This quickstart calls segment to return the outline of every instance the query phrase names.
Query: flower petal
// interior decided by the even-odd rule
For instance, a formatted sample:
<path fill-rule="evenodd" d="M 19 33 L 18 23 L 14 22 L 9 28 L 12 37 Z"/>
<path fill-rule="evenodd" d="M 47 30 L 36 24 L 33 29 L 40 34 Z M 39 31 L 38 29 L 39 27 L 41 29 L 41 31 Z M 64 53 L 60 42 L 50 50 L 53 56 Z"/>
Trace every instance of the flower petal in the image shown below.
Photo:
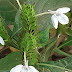
<path fill-rule="evenodd" d="M 14 67 L 9 71 L 12 72 L 21 72 L 23 65 L 18 65 Z"/>
<path fill-rule="evenodd" d="M 28 68 L 27 70 L 25 66 L 23 66 L 21 71 L 19 72 L 28 72 Z"/>
<path fill-rule="evenodd" d="M 67 72 L 69 71 L 64 71 Z"/>
<path fill-rule="evenodd" d="M 0 37 L 0 43 L 3 45 L 5 45 L 5 43 L 1 36 Z"/>
<path fill-rule="evenodd" d="M 69 23 L 69 21 L 68 17 L 64 14 L 59 14 L 61 15 L 57 15 L 58 21 L 62 24 L 64 25 Z"/>
<path fill-rule="evenodd" d="M 56 30 L 58 27 L 58 18 L 57 20 L 55 13 L 54 16 L 53 14 L 51 18 L 52 22 L 52 23 Z"/>
<path fill-rule="evenodd" d="M 28 68 L 29 72 L 40 72 L 32 66 L 29 66 L 29 70 Z"/>
<path fill-rule="evenodd" d="M 57 12 L 62 13 L 66 13 L 70 11 L 70 8 L 66 7 L 62 7 L 64 8 L 60 8 L 56 10 Z"/>

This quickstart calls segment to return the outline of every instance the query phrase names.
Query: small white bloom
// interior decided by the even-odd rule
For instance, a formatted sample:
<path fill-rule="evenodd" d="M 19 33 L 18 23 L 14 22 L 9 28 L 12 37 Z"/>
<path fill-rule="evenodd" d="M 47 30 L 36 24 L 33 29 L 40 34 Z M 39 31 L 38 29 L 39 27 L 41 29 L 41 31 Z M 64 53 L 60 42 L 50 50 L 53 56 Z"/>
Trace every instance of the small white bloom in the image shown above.
<path fill-rule="evenodd" d="M 23 65 L 19 64 L 21 65 L 18 65 L 14 67 L 9 71 L 11 72 L 20 72 L 22 69 Z"/>
<path fill-rule="evenodd" d="M 0 43 L 3 45 L 5 45 L 5 43 L 2 37 L 0 35 Z"/>
<path fill-rule="evenodd" d="M 64 71 L 67 72 L 69 71 Z"/>
<path fill-rule="evenodd" d="M 47 10 L 51 12 L 51 14 L 53 14 L 51 18 L 53 25 L 55 28 L 56 30 L 58 27 L 58 20 L 59 22 L 60 23 L 63 25 L 64 25 L 69 23 L 69 19 L 68 18 L 64 13 L 66 13 L 70 11 L 70 8 L 66 7 L 62 7 L 64 8 L 60 8 L 55 11 Z"/>
<path fill-rule="evenodd" d="M 29 66 L 27 69 L 24 65 L 21 71 L 22 72 L 40 72 L 32 66 Z"/>
<path fill-rule="evenodd" d="M 27 62 L 27 66 L 25 66 L 21 65 L 21 64 L 16 66 L 9 71 L 11 72 L 40 72 L 32 66 L 28 66 L 28 60 Z"/>

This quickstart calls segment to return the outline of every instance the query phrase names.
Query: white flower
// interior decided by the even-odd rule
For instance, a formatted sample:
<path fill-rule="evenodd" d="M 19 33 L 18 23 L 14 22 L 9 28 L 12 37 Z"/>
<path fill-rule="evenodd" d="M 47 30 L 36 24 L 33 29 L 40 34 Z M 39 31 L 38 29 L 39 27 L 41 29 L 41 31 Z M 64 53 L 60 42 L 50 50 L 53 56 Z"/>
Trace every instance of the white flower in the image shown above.
<path fill-rule="evenodd" d="M 28 66 L 28 60 L 27 62 L 27 66 L 25 66 L 21 65 L 21 64 L 16 66 L 9 71 L 11 72 L 40 72 L 32 66 Z"/>
<path fill-rule="evenodd" d="M 32 66 L 29 66 L 27 69 L 24 65 L 21 71 L 22 72 L 40 72 L 37 70 Z"/>
<path fill-rule="evenodd" d="M 69 71 L 64 71 L 67 72 Z"/>
<path fill-rule="evenodd" d="M 2 37 L 0 35 L 0 43 L 3 45 L 5 45 L 5 43 Z"/>
<path fill-rule="evenodd" d="M 64 25 L 69 23 L 69 19 L 68 18 L 64 13 L 66 13 L 70 11 L 70 8 L 66 7 L 62 7 L 64 8 L 60 8 L 55 11 L 47 10 L 51 12 L 51 14 L 53 14 L 51 18 L 53 25 L 55 28 L 56 30 L 58 27 L 58 20 L 59 22 L 60 23 L 63 25 Z"/>
<path fill-rule="evenodd" d="M 20 72 L 22 69 L 23 65 L 18 65 L 16 66 L 9 71 L 11 72 Z"/>

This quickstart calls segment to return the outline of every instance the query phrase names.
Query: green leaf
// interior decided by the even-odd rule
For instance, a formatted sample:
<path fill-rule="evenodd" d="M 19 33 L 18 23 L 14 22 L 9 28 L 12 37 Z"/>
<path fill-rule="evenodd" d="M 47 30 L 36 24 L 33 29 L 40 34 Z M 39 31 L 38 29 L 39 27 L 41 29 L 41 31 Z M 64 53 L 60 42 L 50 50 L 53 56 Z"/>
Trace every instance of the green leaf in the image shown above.
<path fill-rule="evenodd" d="M 17 11 L 18 6 L 16 0 L 0 0 L 0 12 L 1 16 L 6 20 L 4 21 L 9 22 L 7 21 L 11 22 L 9 21 L 13 22 Z"/>
<path fill-rule="evenodd" d="M 53 50 L 59 54 L 66 56 L 69 56 L 67 57 L 71 56 L 71 55 L 57 48 Z"/>
<path fill-rule="evenodd" d="M 39 33 L 39 46 L 40 48 L 46 45 L 49 40 L 49 26 L 48 28 L 44 30 Z"/>
<path fill-rule="evenodd" d="M 72 36 L 70 36 L 65 42 L 58 47 L 60 49 L 64 46 L 68 46 L 72 45 Z"/>
<path fill-rule="evenodd" d="M 7 32 L 3 25 L 2 26 L 1 17 L 0 20 L 0 35 L 3 39 L 7 40 L 8 38 Z"/>
<path fill-rule="evenodd" d="M 15 18 L 14 29 L 12 32 L 6 23 L 5 20 L 6 19 L 1 18 L 2 23 L 5 28 L 7 31 L 7 33 L 9 37 L 8 44 L 13 47 L 18 49 L 19 48 L 17 43 L 18 41 L 18 36 L 19 38 L 18 33 L 19 35 L 21 26 L 20 23 L 21 25 L 19 15 L 20 14 L 19 11 L 20 13 L 19 9 L 18 11 Z"/>
<path fill-rule="evenodd" d="M 10 72 L 10 69 L 19 64 L 22 64 L 22 58 L 20 52 L 12 52 L 12 53 L 5 57 L 1 59 L 0 60 L 0 72 Z"/>
<path fill-rule="evenodd" d="M 21 10 L 19 9 L 16 14 L 15 19 L 14 27 L 13 32 L 13 36 L 12 34 L 11 38 L 19 33 L 20 33 L 22 26 L 22 24 L 20 18 L 20 14 Z"/>
<path fill-rule="evenodd" d="M 20 18 L 20 11 L 21 13 L 20 9 L 19 9 L 16 14 L 15 19 L 14 26 L 11 37 L 12 43 L 10 45 L 15 48 L 18 49 L 20 49 L 18 43 L 19 42 L 20 43 L 18 39 L 19 37 L 20 39 L 21 28 L 22 30 L 22 24 Z"/>
<path fill-rule="evenodd" d="M 72 72 L 72 56 L 70 57 L 68 57 L 58 61 L 52 61 L 40 63 L 37 64 L 39 65 L 50 70 L 50 72 L 66 72 L 64 71 Z"/>
<path fill-rule="evenodd" d="M 17 11 L 19 7 L 16 1 L 17 0 L 0 0 L 0 16 L 4 19 L 5 19 L 6 24 L 9 25 L 13 25 L 14 23 L 15 18 Z M 23 3 L 24 1 L 25 0 L 20 0 L 20 3 Z"/>
<path fill-rule="evenodd" d="M 64 46 L 68 46 L 72 45 L 72 36 L 70 36 L 64 43 L 63 42 Z"/>
<path fill-rule="evenodd" d="M 13 36 L 12 35 L 12 32 L 9 28 L 5 21 L 5 19 L 1 18 L 2 23 L 4 27 L 7 31 L 9 37 Z"/>
<path fill-rule="evenodd" d="M 72 36 L 72 29 L 70 27 L 66 33 L 67 35 Z M 72 23 L 72 22 L 71 21 L 71 23 Z"/>

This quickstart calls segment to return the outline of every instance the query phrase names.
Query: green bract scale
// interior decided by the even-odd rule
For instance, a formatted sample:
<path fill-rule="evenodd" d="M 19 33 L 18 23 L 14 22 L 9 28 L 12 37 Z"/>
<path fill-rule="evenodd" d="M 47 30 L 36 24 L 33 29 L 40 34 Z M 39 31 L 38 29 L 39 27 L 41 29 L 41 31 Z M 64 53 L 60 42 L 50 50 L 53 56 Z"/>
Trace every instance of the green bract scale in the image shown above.
<path fill-rule="evenodd" d="M 34 65 L 37 61 L 37 52 L 38 54 L 37 50 L 37 46 L 38 36 L 38 32 L 37 27 L 38 29 L 37 22 L 37 16 L 36 18 L 34 10 L 33 5 L 31 5 L 23 4 L 21 16 L 22 24 L 22 32 L 23 30 L 22 34 L 23 32 L 22 36 L 23 34 L 22 44 L 23 52 L 24 50 L 27 54 L 27 59 L 28 59 L 30 63 L 28 64 Z"/>

